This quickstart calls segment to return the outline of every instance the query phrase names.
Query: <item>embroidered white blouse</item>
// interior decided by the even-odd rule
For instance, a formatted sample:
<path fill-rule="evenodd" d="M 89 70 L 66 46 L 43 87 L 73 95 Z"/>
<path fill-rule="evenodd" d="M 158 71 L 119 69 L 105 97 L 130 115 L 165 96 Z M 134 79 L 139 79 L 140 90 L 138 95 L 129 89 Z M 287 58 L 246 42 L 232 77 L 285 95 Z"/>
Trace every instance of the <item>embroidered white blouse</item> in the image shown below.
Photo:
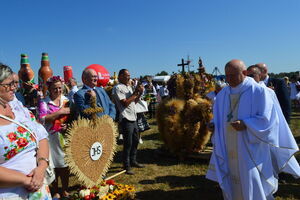
<path fill-rule="evenodd" d="M 29 132 L 29 131 L 18 125 L 14 123 L 11 123 L 7 125 L 0 126 L 0 166 L 26 174 L 28 174 L 37 166 L 36 159 L 36 144 L 35 139 Z M 39 141 L 48 137 L 48 133 L 42 125 L 32 120 L 24 114 L 22 110 L 13 109 L 15 116 L 15 120 L 29 128 L 33 132 L 34 132 L 38 141 Z M 24 197 L 28 196 L 28 192 L 25 188 L 21 187 L 12 187 L 8 188 L 0 188 L 0 198 Z"/>

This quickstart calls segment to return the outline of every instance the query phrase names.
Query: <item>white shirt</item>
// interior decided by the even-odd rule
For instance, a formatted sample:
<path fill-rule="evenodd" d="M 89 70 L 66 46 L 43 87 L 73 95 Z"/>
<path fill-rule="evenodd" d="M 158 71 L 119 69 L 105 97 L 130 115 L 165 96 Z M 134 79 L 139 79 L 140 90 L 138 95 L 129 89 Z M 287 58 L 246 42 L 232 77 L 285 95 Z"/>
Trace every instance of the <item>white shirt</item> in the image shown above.
<path fill-rule="evenodd" d="M 77 86 L 75 86 L 77 85 L 73 86 L 68 95 L 68 99 L 72 102 L 74 103 L 74 98 L 73 97 L 75 93 L 79 90 Z"/>
<path fill-rule="evenodd" d="M 294 100 L 298 98 L 299 91 L 297 89 L 297 85 L 300 85 L 299 81 L 298 81 L 294 83 L 292 81 L 290 84 L 290 90 L 291 88 L 290 95 L 290 99 Z"/>
<path fill-rule="evenodd" d="M 121 102 L 121 100 L 128 99 L 133 93 L 132 87 L 121 83 L 120 83 L 113 87 L 113 89 L 112 92 L 115 104 L 117 105 L 117 108 L 119 112 L 119 121 L 120 121 L 124 118 L 125 118 L 130 121 L 136 121 L 137 117 L 136 108 L 136 104 L 134 101 L 130 103 L 127 107 L 124 107 Z"/>
<path fill-rule="evenodd" d="M 267 86 L 269 80 L 269 76 L 267 75 L 265 79 L 263 81 L 266 86 Z"/>

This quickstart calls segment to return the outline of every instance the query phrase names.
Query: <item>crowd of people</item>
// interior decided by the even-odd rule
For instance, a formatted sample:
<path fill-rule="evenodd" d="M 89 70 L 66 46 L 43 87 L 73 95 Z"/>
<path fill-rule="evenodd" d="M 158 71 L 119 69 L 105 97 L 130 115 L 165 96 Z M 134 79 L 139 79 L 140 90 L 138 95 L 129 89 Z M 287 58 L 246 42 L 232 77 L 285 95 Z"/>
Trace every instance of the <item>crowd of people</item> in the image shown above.
<path fill-rule="evenodd" d="M 129 69 L 120 69 L 118 76 L 118 83 L 113 87 L 110 97 L 104 88 L 97 86 L 98 78 L 96 70 L 85 68 L 82 73 L 82 87 L 78 89 L 76 80 L 72 78 L 66 82 L 61 76 L 52 76 L 47 81 L 48 91 L 45 95 L 30 83 L 23 83 L 20 88 L 18 75 L 11 70 L 7 65 L 0 64 L 0 152 L 2 152 L 0 162 L 0 199 L 27 199 L 31 196 L 39 194 L 42 199 L 50 199 L 50 191 L 44 180 L 45 172 L 49 162 L 53 163 L 56 177 L 52 185 L 51 192 L 55 198 L 69 197 L 69 169 L 64 157 L 65 133 L 71 122 L 79 116 L 84 118 L 91 119 L 85 110 L 91 107 L 91 98 L 96 99 L 96 105 L 104 110 L 96 114 L 99 118 L 105 114 L 119 124 L 119 132 L 123 141 L 123 167 L 128 175 L 134 175 L 134 168 L 145 168 L 143 164 L 139 163 L 137 157 L 138 144 L 142 143 L 141 132 L 150 129 L 147 119 L 155 116 L 155 107 L 161 101 L 168 98 L 169 92 L 165 82 L 160 85 L 149 80 L 143 81 L 136 79 L 131 79 Z M 212 142 L 214 147 L 207 174 L 207 178 L 218 182 L 223 192 L 224 199 L 273 199 L 273 194 L 277 191 L 280 172 L 292 174 L 296 177 L 300 177 L 300 169 L 297 161 L 293 155 L 299 150 L 289 127 L 292 99 L 293 105 L 299 105 L 297 77 L 292 77 L 289 84 L 282 79 L 269 78 L 267 64 L 260 63 L 247 67 L 242 60 L 232 60 L 225 65 L 226 81 L 216 81 L 215 90 L 207 94 L 207 98 L 212 100 L 214 117 L 212 121 L 208 126 L 213 133 Z M 62 191 L 58 190 L 58 178 L 61 178 Z"/>
<path fill-rule="evenodd" d="M 155 106 L 161 98 L 157 92 L 159 86 L 154 87 L 151 81 L 142 82 L 131 78 L 128 70 L 124 69 L 120 70 L 118 78 L 119 82 L 113 89 L 112 96 L 108 95 L 103 87 L 97 87 L 98 79 L 96 71 L 92 69 L 85 69 L 82 73 L 82 87 L 78 88 L 75 78 L 71 78 L 66 82 L 61 76 L 51 76 L 46 83 L 48 89 L 46 95 L 31 83 L 20 81 L 17 73 L 13 72 L 9 66 L 0 63 L 0 106 L 1 148 L 2 156 L 0 164 L 0 199 L 27 199 L 31 196 L 42 195 L 41 200 L 50 198 L 49 188 L 43 180 L 47 166 L 53 164 L 55 172 L 55 179 L 51 185 L 51 191 L 53 198 L 69 197 L 68 192 L 70 171 L 64 158 L 65 134 L 68 127 L 74 119 L 80 117 L 92 119 L 84 110 L 91 107 L 90 100 L 95 97 L 97 106 L 102 108 L 103 112 L 96 113 L 98 117 L 108 115 L 119 124 L 119 131 L 123 138 L 123 165 L 127 175 L 134 175 L 132 167 L 141 168 L 145 166 L 138 163 L 136 157 L 138 144 L 142 142 L 140 133 L 150 128 L 145 114 L 149 113 L 149 117 L 154 117 Z M 164 99 L 169 94 L 164 84 L 161 94 Z M 58 183 L 59 178 L 63 189 L 59 192 Z"/>
<path fill-rule="evenodd" d="M 296 109 L 299 109 L 300 105 L 300 86 L 299 77 L 296 76 L 298 75 L 292 75 L 290 78 L 286 77 L 283 78 L 288 88 L 288 92 L 291 100 L 291 106 Z"/>

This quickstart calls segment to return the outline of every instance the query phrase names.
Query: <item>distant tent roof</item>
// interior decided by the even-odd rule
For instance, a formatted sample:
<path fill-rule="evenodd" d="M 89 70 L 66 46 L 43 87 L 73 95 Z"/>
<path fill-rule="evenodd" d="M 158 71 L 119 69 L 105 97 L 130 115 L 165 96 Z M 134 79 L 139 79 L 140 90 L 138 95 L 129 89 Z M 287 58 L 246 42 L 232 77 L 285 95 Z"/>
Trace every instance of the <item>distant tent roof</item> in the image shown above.
<path fill-rule="evenodd" d="M 168 75 L 165 75 L 167 76 L 155 76 L 153 77 L 153 81 L 160 82 L 167 82 L 170 78 L 172 76 Z"/>
<path fill-rule="evenodd" d="M 219 75 L 214 77 L 216 78 L 214 79 L 219 80 L 225 80 L 226 79 L 225 75 Z"/>

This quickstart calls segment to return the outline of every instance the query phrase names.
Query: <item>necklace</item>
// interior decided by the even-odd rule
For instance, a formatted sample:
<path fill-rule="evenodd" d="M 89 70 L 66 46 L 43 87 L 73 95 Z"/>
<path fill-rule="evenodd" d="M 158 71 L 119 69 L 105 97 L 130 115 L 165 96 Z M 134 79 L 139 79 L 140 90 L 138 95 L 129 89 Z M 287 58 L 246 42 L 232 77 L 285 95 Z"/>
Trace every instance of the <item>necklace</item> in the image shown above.
<path fill-rule="evenodd" d="M 231 121 L 233 117 L 233 113 L 239 103 L 240 99 L 240 98 L 242 94 L 239 95 L 237 100 L 233 106 L 234 107 L 232 107 L 230 95 L 229 96 L 229 105 L 230 111 L 228 115 L 227 116 L 227 122 L 230 122 Z"/>

